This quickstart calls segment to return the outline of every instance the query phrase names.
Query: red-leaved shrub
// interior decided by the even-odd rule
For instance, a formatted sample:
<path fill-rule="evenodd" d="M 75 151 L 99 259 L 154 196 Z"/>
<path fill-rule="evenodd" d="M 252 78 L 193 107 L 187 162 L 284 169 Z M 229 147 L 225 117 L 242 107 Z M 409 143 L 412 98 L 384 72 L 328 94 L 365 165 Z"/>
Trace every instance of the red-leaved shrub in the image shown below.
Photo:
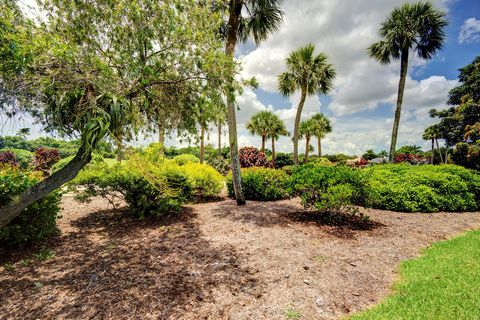
<path fill-rule="evenodd" d="M 10 151 L 2 151 L 4 152 L 0 152 L 0 164 L 4 164 L 12 166 L 17 166 L 18 164 L 16 157 L 14 153 Z"/>
<path fill-rule="evenodd" d="M 244 147 L 239 150 L 239 158 L 240 164 L 242 168 L 251 167 L 270 167 L 271 165 L 268 161 L 264 153 L 253 147 Z"/>
<path fill-rule="evenodd" d="M 60 155 L 58 150 L 53 148 L 48 148 L 40 147 L 35 150 L 34 159 L 34 171 L 40 171 L 47 175 L 50 173 L 50 170 L 53 165 L 60 160 Z"/>
<path fill-rule="evenodd" d="M 427 163 L 427 159 L 422 157 L 418 155 L 412 154 L 397 154 L 394 159 L 394 163 L 408 163 L 416 165 L 419 164 L 423 164 Z"/>

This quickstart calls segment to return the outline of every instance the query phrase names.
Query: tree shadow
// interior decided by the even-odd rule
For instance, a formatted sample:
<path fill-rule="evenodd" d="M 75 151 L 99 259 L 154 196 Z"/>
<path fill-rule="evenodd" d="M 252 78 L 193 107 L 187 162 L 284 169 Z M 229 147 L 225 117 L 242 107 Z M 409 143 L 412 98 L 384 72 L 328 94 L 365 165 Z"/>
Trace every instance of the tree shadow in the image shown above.
<path fill-rule="evenodd" d="M 331 227 L 328 231 L 333 235 L 344 238 L 352 237 L 354 231 L 371 230 L 383 226 L 383 224 L 372 220 L 366 219 L 361 215 L 336 214 L 327 212 L 323 213 L 310 210 L 303 209 L 300 204 L 296 205 L 289 204 L 283 201 L 272 202 L 252 201 L 248 201 L 246 206 L 238 206 L 232 201 L 225 201 L 217 205 L 213 210 L 215 216 L 254 224 L 261 227 L 268 227 L 278 225 L 288 227 L 293 223 L 312 224 L 321 227 Z"/>
<path fill-rule="evenodd" d="M 215 303 L 215 292 L 223 289 L 232 293 L 253 291 L 258 285 L 252 273 L 242 266 L 242 259 L 232 247 L 215 248 L 203 237 L 195 220 L 193 209 L 187 208 L 179 214 L 155 219 L 136 220 L 117 210 L 93 212 L 70 223 L 75 229 L 51 241 L 49 245 L 56 255 L 44 262 L 33 261 L 27 266 L 16 264 L 14 270 L 6 270 L 0 274 L 0 302 L 0 314 L 6 318 L 34 319 L 38 318 L 93 319 L 115 318 L 122 319 L 129 318 L 176 319 L 191 313 L 193 318 L 201 317 L 196 311 L 204 302 Z"/>

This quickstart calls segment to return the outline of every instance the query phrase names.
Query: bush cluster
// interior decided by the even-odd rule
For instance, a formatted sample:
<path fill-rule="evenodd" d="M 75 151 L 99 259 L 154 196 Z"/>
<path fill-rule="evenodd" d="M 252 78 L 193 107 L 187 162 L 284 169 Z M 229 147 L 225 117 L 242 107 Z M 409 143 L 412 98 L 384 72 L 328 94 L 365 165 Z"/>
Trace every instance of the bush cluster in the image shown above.
<path fill-rule="evenodd" d="M 38 241 L 57 233 L 56 220 L 59 217 L 61 194 L 57 191 L 51 193 L 46 197 L 38 201 L 26 209 L 6 226 L 0 229 L 0 246 L 18 246 Z M 39 181 L 39 176 L 31 175 L 21 171 L 17 168 L 7 166 L 0 168 L 0 206 L 5 205 L 18 195 Z"/>
<path fill-rule="evenodd" d="M 399 165 L 390 164 L 367 168 L 364 172 L 368 181 L 368 192 L 367 205 L 374 208 L 408 212 L 466 211 L 477 210 L 480 206 L 480 176 L 474 172 L 459 166 L 449 165 L 431 166 L 433 165 L 413 166 L 407 164 Z"/>
<path fill-rule="evenodd" d="M 241 171 L 242 186 L 246 199 L 251 200 L 273 201 L 287 198 L 288 196 L 286 185 L 288 176 L 284 171 L 275 169 L 258 167 L 252 167 L 248 168 L 243 168 Z M 231 173 L 227 178 L 227 188 L 229 197 L 234 197 L 234 193 Z"/>
<path fill-rule="evenodd" d="M 81 190 L 77 192 L 76 200 L 89 201 L 92 196 L 101 196 L 111 200 L 121 195 L 129 207 L 129 211 L 137 217 L 141 218 L 152 215 L 156 216 L 172 212 L 177 212 L 183 204 L 189 201 L 214 197 L 220 192 L 223 185 L 223 176 L 209 165 L 190 162 L 180 166 L 173 160 L 168 160 L 153 162 L 137 156 L 121 163 L 110 166 L 103 162 L 92 163 L 75 178 L 71 184 L 76 187 L 82 186 Z"/>
<path fill-rule="evenodd" d="M 420 164 L 424 164 L 428 162 L 428 159 L 425 158 L 420 155 L 414 154 L 400 153 L 395 155 L 394 159 L 394 163 L 398 164 L 403 163 L 407 163 L 415 165 Z"/>
<path fill-rule="evenodd" d="M 239 150 L 239 159 L 241 168 L 256 167 L 270 167 L 270 164 L 267 159 L 264 153 L 253 147 L 244 147 Z"/>
<path fill-rule="evenodd" d="M 173 160 L 176 164 L 180 166 L 190 163 L 199 163 L 199 158 L 194 155 L 190 154 L 180 154 L 182 155 L 175 156 L 173 159 Z"/>
<path fill-rule="evenodd" d="M 29 151 L 21 149 L 11 148 L 5 148 L 0 150 L 0 163 L 8 163 L 11 165 L 19 165 L 20 167 L 25 169 L 31 165 L 33 160 L 33 153 Z M 14 160 L 12 160 L 6 161 L 5 159 L 5 153 L 11 154 L 8 156 L 11 160 L 13 154 Z"/>

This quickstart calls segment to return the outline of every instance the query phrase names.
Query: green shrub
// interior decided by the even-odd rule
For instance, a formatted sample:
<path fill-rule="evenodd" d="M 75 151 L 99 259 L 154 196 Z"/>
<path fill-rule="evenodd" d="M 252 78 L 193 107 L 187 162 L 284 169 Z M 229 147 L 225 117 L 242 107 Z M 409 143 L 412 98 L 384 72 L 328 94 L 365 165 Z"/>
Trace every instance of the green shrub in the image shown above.
<path fill-rule="evenodd" d="M 444 165 L 434 166 L 430 165 L 414 166 L 406 164 L 399 165 L 390 164 L 371 167 L 364 170 L 368 181 L 367 191 L 368 195 L 366 205 L 375 208 L 397 211 L 416 212 L 461 211 L 477 210 L 480 205 L 480 176 L 474 172 L 459 166 L 451 165 Z"/>
<path fill-rule="evenodd" d="M 230 171 L 231 169 L 231 165 L 230 160 L 219 156 L 215 156 L 217 157 L 212 157 L 207 161 L 209 165 L 210 165 L 216 170 L 223 175 L 227 175 Z"/>
<path fill-rule="evenodd" d="M 296 167 L 293 165 L 288 165 L 281 168 L 281 170 L 285 172 L 287 175 L 291 175 L 293 171 Z"/>
<path fill-rule="evenodd" d="M 287 198 L 288 196 L 285 183 L 286 183 L 288 176 L 284 171 L 275 169 L 256 167 L 249 168 L 242 168 L 241 172 L 242 184 L 243 189 L 246 199 L 251 200 L 258 200 L 269 201 L 283 199 Z M 234 197 L 232 178 L 231 173 L 227 179 L 227 188 L 229 197 Z"/>
<path fill-rule="evenodd" d="M 73 180 L 72 185 L 85 187 L 77 193 L 76 199 L 82 201 L 89 201 L 92 196 L 101 196 L 111 200 L 121 195 L 129 207 L 129 212 L 140 218 L 151 215 L 158 216 L 166 213 L 177 212 L 185 201 L 191 197 L 191 187 L 186 176 L 182 172 L 164 171 L 159 171 L 157 167 L 146 162 L 136 163 L 137 159 L 123 165 L 118 164 L 110 166 L 103 162 L 98 162 L 81 171 L 77 177 Z"/>
<path fill-rule="evenodd" d="M 32 163 L 34 155 L 32 152 L 25 150 L 21 149 L 9 148 L 3 148 L 5 149 L 0 149 L 0 152 L 9 151 L 13 153 L 17 162 L 20 167 L 25 169 L 32 165 Z"/>
<path fill-rule="evenodd" d="M 312 208 L 321 212 L 334 212 L 336 213 L 349 212 L 353 213 L 353 204 L 362 204 L 364 197 L 364 190 L 365 180 L 361 171 L 347 167 L 341 166 L 323 166 L 311 163 L 296 168 L 288 181 L 289 191 L 292 196 L 300 196 L 303 205 L 307 208 Z"/>
<path fill-rule="evenodd" d="M 333 163 L 331 161 L 324 157 L 320 157 L 322 158 L 317 158 L 313 163 L 320 166 L 333 166 Z"/>
<path fill-rule="evenodd" d="M 199 163 L 199 158 L 194 155 L 190 154 L 180 154 L 182 155 L 175 156 L 173 159 L 177 164 L 181 166 L 186 164 L 189 163 Z"/>
<path fill-rule="evenodd" d="M 57 190 L 27 208 L 19 216 L 15 218 L 6 226 L 0 229 L 0 246 L 18 246 L 39 241 L 58 232 L 56 225 L 56 220 L 59 216 L 61 195 Z M 39 177 L 29 175 L 17 169 L 4 167 L 0 169 L 0 207 L 8 203 L 15 197 L 39 181 Z"/>
<path fill-rule="evenodd" d="M 51 169 L 52 173 L 57 171 L 65 167 L 74 157 L 75 156 L 70 156 L 65 158 L 64 158 L 60 160 L 56 163 L 53 165 Z"/>

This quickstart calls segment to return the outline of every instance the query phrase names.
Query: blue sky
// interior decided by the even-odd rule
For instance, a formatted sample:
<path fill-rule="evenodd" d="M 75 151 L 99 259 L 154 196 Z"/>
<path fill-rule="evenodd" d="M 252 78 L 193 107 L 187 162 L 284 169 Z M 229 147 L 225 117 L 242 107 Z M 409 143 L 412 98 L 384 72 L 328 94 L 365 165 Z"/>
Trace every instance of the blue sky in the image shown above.
<path fill-rule="evenodd" d="M 399 65 L 396 61 L 388 66 L 381 66 L 367 55 L 365 49 L 372 43 L 378 40 L 377 31 L 380 24 L 392 9 L 402 4 L 403 0 L 301 0 L 284 0 L 285 17 L 281 29 L 258 47 L 250 43 L 238 47 L 237 57 L 242 66 L 242 76 L 246 78 L 256 76 L 261 88 L 253 91 L 248 89 L 236 100 L 240 109 L 237 116 L 240 146 L 260 146 L 260 138 L 248 134 L 245 126 L 251 116 L 258 111 L 269 109 L 278 114 L 285 122 L 289 131 L 293 131 L 293 121 L 299 97 L 298 93 L 288 98 L 282 97 L 277 91 L 276 76 L 285 70 L 284 60 L 288 53 L 310 42 L 316 45 L 317 51 L 326 53 L 338 72 L 334 90 L 330 96 L 314 96 L 307 99 L 303 114 L 303 120 L 320 111 L 327 115 L 333 123 L 333 132 L 324 139 L 323 148 L 326 153 L 340 152 L 358 155 L 371 148 L 377 151 L 388 150 L 398 81 Z M 447 28 L 447 40 L 444 47 L 433 60 L 426 62 L 414 57 L 410 60 L 398 145 L 416 144 L 428 149 L 428 143 L 420 139 L 424 128 L 436 121 L 428 117 L 428 109 L 444 107 L 449 90 L 457 84 L 458 68 L 470 63 L 480 52 L 480 2 L 476 0 L 433 0 L 434 5 L 447 13 L 449 24 Z M 0 127 L 0 134 L 14 134 L 17 129 L 26 126 L 32 127 L 33 137 L 43 134 L 40 127 L 31 124 L 29 118 L 15 123 L 9 122 Z M 290 138 L 281 138 L 276 148 L 281 151 L 292 151 Z M 155 136 L 139 138 L 137 145 L 155 141 Z M 167 145 L 183 145 L 174 135 L 167 140 Z M 215 145 L 217 137 L 213 130 L 207 140 Z M 301 153 L 305 146 L 301 143 Z M 223 135 L 226 142 L 226 130 Z"/>

